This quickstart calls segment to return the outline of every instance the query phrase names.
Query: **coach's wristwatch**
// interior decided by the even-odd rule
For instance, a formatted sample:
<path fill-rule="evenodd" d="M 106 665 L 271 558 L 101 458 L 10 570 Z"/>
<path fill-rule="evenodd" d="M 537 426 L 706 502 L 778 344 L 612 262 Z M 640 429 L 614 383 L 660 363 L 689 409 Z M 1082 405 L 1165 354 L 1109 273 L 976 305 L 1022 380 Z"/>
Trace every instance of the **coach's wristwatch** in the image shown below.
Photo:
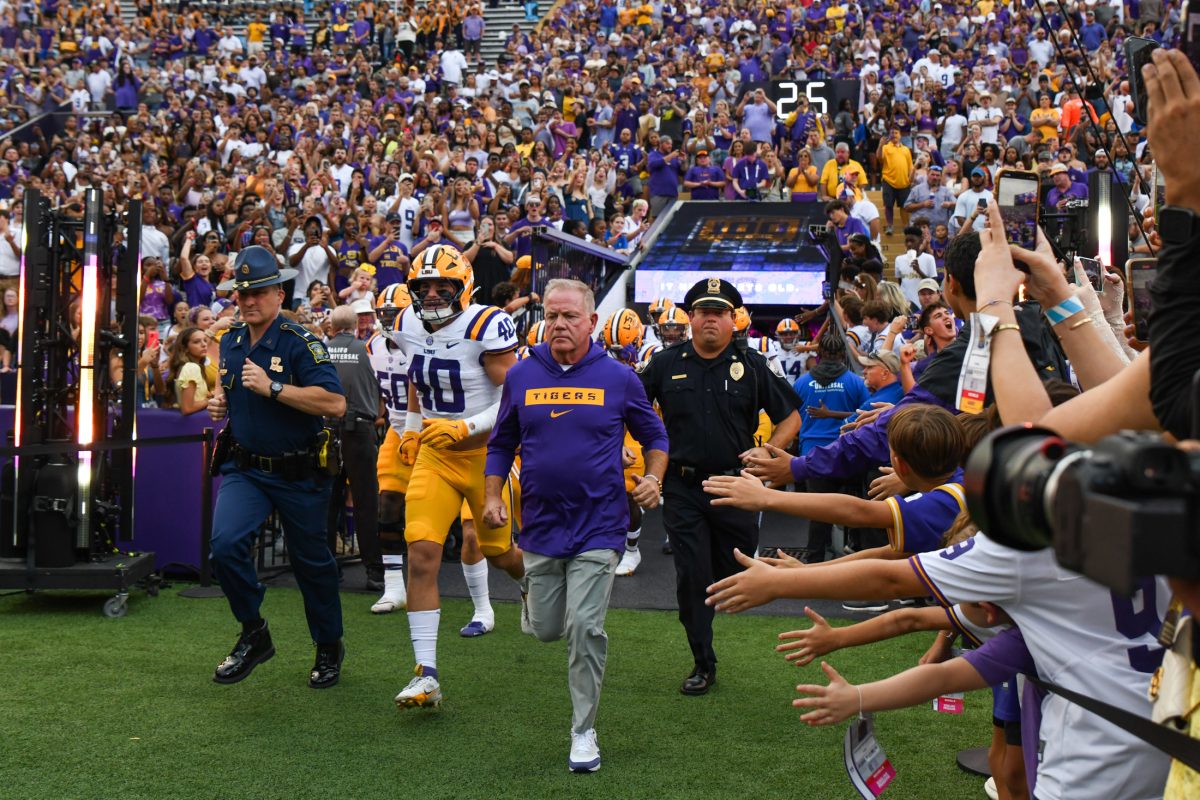
<path fill-rule="evenodd" d="M 1200 217 L 1190 209 L 1177 206 L 1165 206 L 1160 210 L 1157 225 L 1164 244 L 1181 244 L 1189 242 L 1200 233 Z"/>
<path fill-rule="evenodd" d="M 284 385 L 277 381 L 275 381 L 270 384 L 270 398 L 273 400 L 277 399 L 278 395 L 282 392 Z"/>

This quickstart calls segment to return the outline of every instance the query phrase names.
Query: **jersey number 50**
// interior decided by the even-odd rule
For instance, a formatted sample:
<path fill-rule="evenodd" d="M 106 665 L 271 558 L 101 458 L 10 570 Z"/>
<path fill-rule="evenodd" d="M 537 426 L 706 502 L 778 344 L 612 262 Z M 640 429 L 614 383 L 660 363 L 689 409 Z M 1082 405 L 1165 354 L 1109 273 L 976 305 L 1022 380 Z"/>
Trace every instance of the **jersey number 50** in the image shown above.
<path fill-rule="evenodd" d="M 408 372 L 409 379 L 419 394 L 422 408 L 441 413 L 461 413 L 466 409 L 465 394 L 461 377 L 460 365 L 458 361 L 433 357 L 427 359 L 422 355 L 417 355 L 411 361 Z"/>

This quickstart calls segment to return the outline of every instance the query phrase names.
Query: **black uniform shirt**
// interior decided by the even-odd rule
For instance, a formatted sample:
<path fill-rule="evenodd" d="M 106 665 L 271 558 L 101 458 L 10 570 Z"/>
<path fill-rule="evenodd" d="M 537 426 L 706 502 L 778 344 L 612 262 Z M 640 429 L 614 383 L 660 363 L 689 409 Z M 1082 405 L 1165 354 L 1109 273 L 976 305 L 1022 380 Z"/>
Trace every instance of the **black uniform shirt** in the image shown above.
<path fill-rule="evenodd" d="M 799 407 L 799 398 L 786 382 L 773 374 L 766 359 L 756 351 L 740 349 L 732 343 L 714 359 L 700 358 L 690 340 L 666 348 L 655 355 L 640 373 L 648 397 L 659 404 L 668 433 L 671 464 L 694 467 L 697 471 L 715 473 L 740 467 L 739 454 L 753 446 L 761 408 L 776 425 Z"/>

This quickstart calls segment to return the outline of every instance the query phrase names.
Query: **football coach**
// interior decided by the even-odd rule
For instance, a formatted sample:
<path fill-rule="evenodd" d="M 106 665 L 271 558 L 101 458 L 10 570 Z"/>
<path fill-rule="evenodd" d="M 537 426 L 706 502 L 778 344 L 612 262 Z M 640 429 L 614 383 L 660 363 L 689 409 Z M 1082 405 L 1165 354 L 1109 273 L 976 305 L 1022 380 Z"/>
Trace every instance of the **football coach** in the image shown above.
<path fill-rule="evenodd" d="M 485 523 L 496 528 L 506 523 L 506 510 L 500 494 L 519 446 L 521 455 L 521 547 L 524 554 L 528 624 L 541 642 L 567 637 L 568 646 L 568 683 L 573 707 L 572 742 L 568 764 L 573 772 L 591 772 L 601 765 L 594 726 L 607 654 L 607 636 L 603 628 L 616 568 L 625 543 L 628 515 L 622 454 L 626 427 L 643 448 L 646 470 L 633 491 L 633 499 L 646 509 L 658 506 L 667 458 L 667 435 L 634 370 L 614 359 L 591 337 L 597 321 L 593 293 L 582 281 L 558 279 L 550 281 L 544 293 L 545 341 L 509 370 L 503 389 L 497 420 L 489 441 L 485 471 Z"/>

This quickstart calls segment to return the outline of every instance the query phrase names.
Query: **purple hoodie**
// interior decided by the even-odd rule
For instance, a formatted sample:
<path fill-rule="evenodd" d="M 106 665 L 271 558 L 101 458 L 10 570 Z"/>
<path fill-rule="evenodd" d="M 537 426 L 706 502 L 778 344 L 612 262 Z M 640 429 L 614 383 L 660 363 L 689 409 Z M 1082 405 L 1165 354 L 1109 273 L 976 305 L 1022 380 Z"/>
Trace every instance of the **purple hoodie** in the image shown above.
<path fill-rule="evenodd" d="M 635 371 L 608 356 L 600 343 L 594 342 L 582 361 L 565 370 L 552 358 L 548 342 L 531 348 L 530 356 L 510 368 L 503 389 L 497 421 L 488 444 L 485 475 L 507 476 L 519 445 L 521 449 L 521 549 L 548 557 L 569 558 L 593 549 L 622 549 L 629 519 L 622 464 L 622 449 L 626 426 L 644 449 L 669 450 L 666 430 L 647 398 Z"/>

